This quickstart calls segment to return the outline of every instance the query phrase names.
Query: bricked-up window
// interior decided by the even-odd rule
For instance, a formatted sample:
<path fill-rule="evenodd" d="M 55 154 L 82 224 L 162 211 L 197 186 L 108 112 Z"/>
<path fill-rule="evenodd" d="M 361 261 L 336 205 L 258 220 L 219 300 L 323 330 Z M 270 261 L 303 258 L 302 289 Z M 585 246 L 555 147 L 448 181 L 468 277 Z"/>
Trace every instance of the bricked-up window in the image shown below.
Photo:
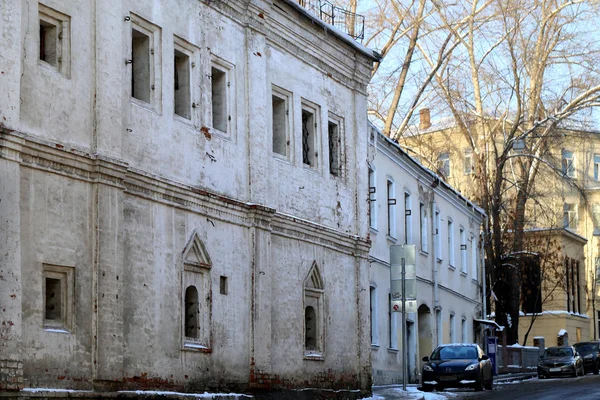
<path fill-rule="evenodd" d="M 227 88 L 228 84 L 227 79 L 227 72 L 221 69 L 212 66 L 211 73 L 212 106 L 212 127 L 222 132 L 228 132 L 228 104 Z"/>
<path fill-rule="evenodd" d="M 151 87 L 150 78 L 151 58 L 150 37 L 141 30 L 134 28 L 132 30 L 132 59 L 131 92 L 133 97 L 139 100 L 149 103 L 151 99 Z"/>
<path fill-rule="evenodd" d="M 38 48 L 40 65 L 50 68 L 58 72 L 67 77 L 69 76 L 70 54 L 70 17 L 46 6 L 42 4 L 38 4 L 39 24 L 39 44 Z"/>
<path fill-rule="evenodd" d="M 197 232 L 193 232 L 183 253 L 183 291 L 181 297 L 183 303 L 182 310 L 182 330 L 183 350 L 203 351 L 211 348 L 211 313 L 212 295 L 211 270 L 212 264 L 207 252 Z"/>
<path fill-rule="evenodd" d="M 308 106 L 307 104 L 302 104 L 302 119 L 301 123 L 302 141 L 302 158 L 303 164 L 313 167 L 317 167 L 317 156 L 318 154 L 316 150 L 316 132 L 318 132 L 317 112 L 316 108 Z"/>
<path fill-rule="evenodd" d="M 290 139 L 289 135 L 290 131 L 289 127 L 290 103 L 290 94 L 282 90 L 274 87 L 273 86 L 272 91 L 272 151 L 275 153 L 285 157 L 289 157 L 289 149 Z"/>
<path fill-rule="evenodd" d="M 190 59 L 189 55 L 175 48 L 174 55 L 174 112 L 175 114 L 187 119 L 191 119 L 190 79 L 191 81 L 190 64 Z"/>
<path fill-rule="evenodd" d="M 72 307 L 74 296 L 74 279 L 75 273 L 72 267 L 49 265 L 44 264 L 42 273 L 43 283 L 43 290 L 44 328 L 68 330 L 72 327 L 73 311 Z"/>
<path fill-rule="evenodd" d="M 199 335 L 199 303 L 198 290 L 194 286 L 190 286 L 186 288 L 185 295 L 185 334 L 186 338 L 198 339 Z"/>
<path fill-rule="evenodd" d="M 323 328 L 325 319 L 324 310 L 324 283 L 319 271 L 318 265 L 314 261 L 304 282 L 304 358 L 316 360 L 324 360 L 324 330 Z"/>
<path fill-rule="evenodd" d="M 329 155 L 329 166 L 330 174 L 337 177 L 341 176 L 341 142 L 340 127 L 339 123 L 330 120 L 328 123 L 328 133 Z"/>

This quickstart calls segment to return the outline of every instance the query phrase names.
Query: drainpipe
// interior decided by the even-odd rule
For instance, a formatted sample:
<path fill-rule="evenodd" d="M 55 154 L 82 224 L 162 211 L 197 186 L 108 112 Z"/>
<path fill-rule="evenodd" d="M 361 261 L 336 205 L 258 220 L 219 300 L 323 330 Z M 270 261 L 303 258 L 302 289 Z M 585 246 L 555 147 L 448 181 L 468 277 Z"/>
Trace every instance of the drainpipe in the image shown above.
<path fill-rule="evenodd" d="M 486 298 L 487 300 L 486 291 L 486 276 L 485 259 L 484 246 L 485 240 L 485 236 L 488 231 L 489 225 L 489 220 L 486 214 L 485 218 L 485 230 L 481 236 L 481 253 L 480 258 L 481 256 L 482 270 L 482 294 L 483 302 L 482 300 L 483 308 L 482 306 L 483 312 L 483 319 L 487 319 Z"/>
<path fill-rule="evenodd" d="M 437 346 L 441 344 L 437 342 L 439 337 L 438 330 L 441 328 L 437 326 L 438 321 L 437 316 L 437 312 L 439 305 L 438 282 L 437 249 L 436 234 L 435 230 L 440 227 L 436 227 L 436 219 L 435 215 L 436 207 L 435 197 L 431 202 L 432 229 L 431 232 L 432 257 L 433 285 L 433 291 L 434 305 L 433 309 L 434 315 L 433 315 L 435 322 L 435 342 Z M 432 189 L 432 195 L 435 196 L 435 193 Z M 439 240 L 439 231 L 437 239 Z"/>

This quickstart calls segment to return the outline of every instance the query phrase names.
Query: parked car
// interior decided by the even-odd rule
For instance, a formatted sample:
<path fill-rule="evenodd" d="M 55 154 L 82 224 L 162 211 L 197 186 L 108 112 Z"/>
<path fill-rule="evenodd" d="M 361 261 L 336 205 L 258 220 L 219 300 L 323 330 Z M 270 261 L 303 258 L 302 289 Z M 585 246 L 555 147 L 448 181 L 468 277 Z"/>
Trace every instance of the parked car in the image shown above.
<path fill-rule="evenodd" d="M 600 370 L 600 342 L 580 342 L 572 345 L 582 358 L 585 372 L 592 372 L 597 375 Z"/>
<path fill-rule="evenodd" d="M 541 379 L 554 376 L 560 376 L 569 375 L 575 377 L 579 375 L 584 375 L 584 369 L 583 360 L 577 351 L 571 346 L 548 347 L 541 357 L 538 366 L 538 377 Z"/>
<path fill-rule="evenodd" d="M 423 357 L 424 364 L 422 370 L 422 391 L 430 391 L 434 389 L 440 390 L 451 387 L 472 387 L 478 391 L 483 390 L 484 387 L 490 391 L 493 386 L 493 377 L 492 364 L 488 357 L 477 344 L 450 344 L 437 346 L 430 357 Z"/>

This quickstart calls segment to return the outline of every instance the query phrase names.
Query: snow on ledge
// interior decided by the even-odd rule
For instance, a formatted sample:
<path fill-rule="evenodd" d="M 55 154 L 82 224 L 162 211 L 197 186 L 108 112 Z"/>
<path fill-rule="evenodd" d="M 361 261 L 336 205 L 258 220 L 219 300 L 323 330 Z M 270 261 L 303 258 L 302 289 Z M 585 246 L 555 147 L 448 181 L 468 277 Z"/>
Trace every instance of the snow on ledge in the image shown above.
<path fill-rule="evenodd" d="M 252 398 L 252 396 L 242 394 L 230 393 L 210 393 L 206 392 L 202 394 L 196 393 L 185 393 L 165 391 L 146 391 L 139 390 L 135 391 L 120 391 L 117 393 L 131 393 L 139 395 L 151 395 L 174 396 L 190 397 L 199 398 L 212 398 L 215 396 L 226 396 L 240 398 Z"/>

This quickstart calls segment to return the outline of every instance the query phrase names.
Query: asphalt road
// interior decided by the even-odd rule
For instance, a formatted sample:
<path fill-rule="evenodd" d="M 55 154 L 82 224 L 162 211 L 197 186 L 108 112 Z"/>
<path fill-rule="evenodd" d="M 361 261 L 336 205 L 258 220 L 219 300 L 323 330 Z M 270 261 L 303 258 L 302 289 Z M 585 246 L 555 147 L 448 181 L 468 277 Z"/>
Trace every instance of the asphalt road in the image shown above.
<path fill-rule="evenodd" d="M 519 400 L 532 400 L 536 399 L 551 400 L 587 400 L 596 399 L 600 400 L 600 375 L 595 375 L 589 374 L 582 377 L 574 378 L 570 378 L 548 379 L 540 380 L 536 378 L 520 382 L 502 383 L 495 384 L 493 391 L 476 392 L 469 390 L 450 390 L 442 392 L 434 392 L 435 394 L 442 395 L 449 399 L 496 399 Z"/>

